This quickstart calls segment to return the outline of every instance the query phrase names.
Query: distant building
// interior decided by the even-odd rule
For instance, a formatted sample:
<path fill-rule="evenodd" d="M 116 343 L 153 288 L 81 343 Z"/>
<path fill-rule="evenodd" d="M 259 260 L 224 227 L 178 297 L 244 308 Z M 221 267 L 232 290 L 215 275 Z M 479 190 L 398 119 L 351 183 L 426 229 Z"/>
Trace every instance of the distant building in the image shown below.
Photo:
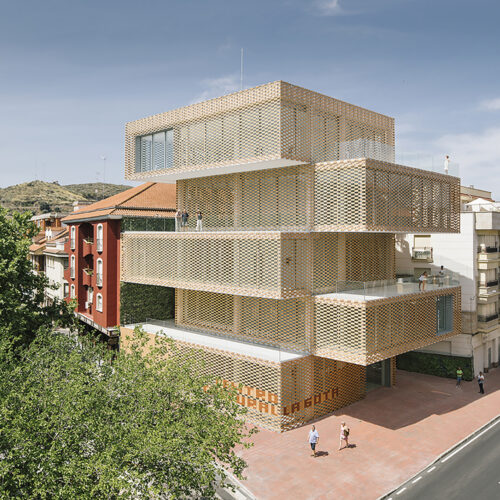
<path fill-rule="evenodd" d="M 68 226 L 69 236 L 65 249 L 69 257 L 69 265 L 64 276 L 69 285 L 69 293 L 68 300 L 77 299 L 76 314 L 80 320 L 110 338 L 115 336 L 115 330 L 120 321 L 120 279 L 121 233 L 125 231 L 173 230 L 173 218 L 175 210 L 175 186 L 149 182 L 84 207 L 65 217 L 62 221 Z"/>

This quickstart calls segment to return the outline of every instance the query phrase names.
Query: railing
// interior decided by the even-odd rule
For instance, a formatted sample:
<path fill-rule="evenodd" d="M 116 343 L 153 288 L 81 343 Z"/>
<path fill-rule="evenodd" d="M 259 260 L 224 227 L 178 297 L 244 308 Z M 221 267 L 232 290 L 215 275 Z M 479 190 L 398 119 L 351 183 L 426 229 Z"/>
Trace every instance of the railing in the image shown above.
<path fill-rule="evenodd" d="M 448 162 L 448 171 L 445 170 L 445 156 L 436 156 L 418 152 L 396 152 L 396 163 L 434 172 L 438 173 L 447 174 L 456 177 L 460 177 L 460 164 L 455 162 Z"/>
<path fill-rule="evenodd" d="M 478 248 L 478 253 L 498 253 L 499 251 L 500 250 L 496 247 L 484 247 L 480 245 Z"/>
<path fill-rule="evenodd" d="M 421 248 L 417 247 L 413 247 L 412 250 L 412 260 L 421 261 L 432 262 L 433 260 L 433 251 L 432 247 L 425 247 Z"/>
<path fill-rule="evenodd" d="M 500 212 L 500 202 L 488 202 L 490 203 L 469 205 L 470 204 L 463 204 L 461 210 L 464 212 L 493 212 L 495 213 Z"/>
<path fill-rule="evenodd" d="M 486 286 L 489 287 L 498 285 L 498 279 L 494 280 L 493 280 L 486 282 L 486 285 L 482 284 L 482 286 Z"/>
<path fill-rule="evenodd" d="M 96 242 L 96 248 L 97 252 L 102 252 L 103 250 L 103 240 L 102 238 L 98 238 Z"/>
<path fill-rule="evenodd" d="M 498 318 L 499 317 L 498 313 L 494 313 L 496 314 L 486 316 L 484 315 L 478 315 L 477 318 L 478 322 L 482 323 L 486 323 Z"/>
<path fill-rule="evenodd" d="M 452 274 L 448 274 L 444 276 L 435 275 L 427 277 L 423 284 L 420 284 L 420 280 L 414 277 L 404 277 L 395 279 L 364 282 L 360 281 L 338 281 L 336 285 L 336 294 L 347 294 L 353 296 L 360 296 L 365 299 L 376 298 L 385 298 L 399 296 L 427 291 L 440 290 L 444 288 L 450 288 L 459 286 L 461 282 Z"/>
<path fill-rule="evenodd" d="M 96 273 L 96 283 L 98 287 L 102 287 L 103 283 L 103 275 L 98 273 L 97 275 Z"/>

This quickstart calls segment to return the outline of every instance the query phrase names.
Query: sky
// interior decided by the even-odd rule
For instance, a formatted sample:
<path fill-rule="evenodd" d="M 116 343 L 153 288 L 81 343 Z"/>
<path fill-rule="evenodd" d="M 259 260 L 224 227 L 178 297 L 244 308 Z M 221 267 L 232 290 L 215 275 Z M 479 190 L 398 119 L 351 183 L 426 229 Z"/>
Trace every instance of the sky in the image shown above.
<path fill-rule="evenodd" d="M 64 184 L 102 181 L 131 184 L 124 180 L 124 123 L 240 89 L 240 50 L 244 49 L 244 88 L 280 79 L 396 118 L 396 148 L 398 157 L 411 166 L 413 162 L 441 164 L 446 153 L 459 165 L 463 184 L 492 191 L 495 198 L 500 199 L 500 31 L 500 2 L 494 0 L 213 0 L 0 0 L 0 187 L 37 179 Z"/>

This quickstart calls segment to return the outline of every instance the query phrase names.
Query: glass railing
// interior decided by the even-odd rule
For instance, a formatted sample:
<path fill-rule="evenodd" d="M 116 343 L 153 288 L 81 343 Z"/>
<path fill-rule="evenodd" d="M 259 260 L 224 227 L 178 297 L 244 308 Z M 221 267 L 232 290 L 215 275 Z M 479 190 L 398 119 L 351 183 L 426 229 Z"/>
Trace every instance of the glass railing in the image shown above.
<path fill-rule="evenodd" d="M 416 152 L 396 152 L 396 163 L 412 167 L 458 177 L 460 176 L 460 166 L 458 163 L 450 161 L 447 167 L 447 172 L 445 165 L 445 157 Z"/>
<path fill-rule="evenodd" d="M 431 247 L 419 248 L 414 248 L 416 247 L 412 248 L 412 258 L 413 260 L 417 260 L 432 261 L 433 257 L 433 250 Z"/>
<path fill-rule="evenodd" d="M 336 285 L 336 290 L 334 293 L 340 295 L 346 295 L 346 300 L 353 299 L 368 299 L 384 298 L 437 290 L 459 286 L 460 282 L 454 274 L 445 274 L 444 276 L 434 275 L 430 275 L 421 283 L 419 279 L 414 277 L 403 277 L 394 279 L 386 280 L 369 281 L 365 282 L 361 281 L 338 281 Z"/>

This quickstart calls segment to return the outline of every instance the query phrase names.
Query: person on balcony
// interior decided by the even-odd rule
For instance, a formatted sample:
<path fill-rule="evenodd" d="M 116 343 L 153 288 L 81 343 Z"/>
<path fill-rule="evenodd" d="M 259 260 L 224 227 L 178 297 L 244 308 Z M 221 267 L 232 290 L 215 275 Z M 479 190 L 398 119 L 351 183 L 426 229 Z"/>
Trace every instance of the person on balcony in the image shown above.
<path fill-rule="evenodd" d="M 185 228 L 186 228 L 188 224 L 188 220 L 189 216 L 188 212 L 184 209 L 181 216 L 182 220 L 182 227 Z"/>
<path fill-rule="evenodd" d="M 438 285 L 439 287 L 443 287 L 444 285 L 445 274 L 443 265 L 441 265 L 440 270 L 438 273 Z"/>
<path fill-rule="evenodd" d="M 450 159 L 449 155 L 446 155 L 445 157 L 444 164 L 444 168 L 445 174 L 448 174 L 449 172 L 449 167 Z"/>
<path fill-rule="evenodd" d="M 427 282 L 427 272 L 425 271 L 420 275 L 419 280 L 419 291 L 425 291 L 426 286 Z"/>
<path fill-rule="evenodd" d="M 175 214 L 175 231 L 177 232 L 181 230 L 181 223 L 182 213 L 180 209 L 177 209 L 177 210 Z"/>
<path fill-rule="evenodd" d="M 203 216 L 201 211 L 199 210 L 198 209 L 196 216 L 197 214 L 197 218 L 196 231 L 203 231 Z"/>

